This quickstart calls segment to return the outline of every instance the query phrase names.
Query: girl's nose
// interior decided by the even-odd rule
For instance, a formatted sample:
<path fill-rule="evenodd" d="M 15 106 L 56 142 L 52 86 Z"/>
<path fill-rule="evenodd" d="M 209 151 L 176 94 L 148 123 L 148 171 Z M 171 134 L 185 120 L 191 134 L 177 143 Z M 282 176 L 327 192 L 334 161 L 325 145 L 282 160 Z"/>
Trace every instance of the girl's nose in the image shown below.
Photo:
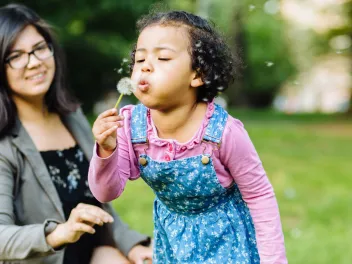
<path fill-rule="evenodd" d="M 143 63 L 142 68 L 142 72 L 152 72 L 153 70 L 152 64 L 147 60 L 146 59 Z"/>

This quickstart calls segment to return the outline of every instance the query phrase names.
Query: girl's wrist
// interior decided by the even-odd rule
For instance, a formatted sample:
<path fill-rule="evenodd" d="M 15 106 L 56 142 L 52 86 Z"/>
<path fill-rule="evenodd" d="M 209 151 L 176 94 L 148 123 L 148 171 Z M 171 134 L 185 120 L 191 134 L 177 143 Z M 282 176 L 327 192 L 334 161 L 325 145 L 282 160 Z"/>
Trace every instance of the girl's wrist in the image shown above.
<path fill-rule="evenodd" d="M 107 158 L 107 157 L 111 156 L 111 154 L 115 151 L 116 147 L 115 148 L 111 150 L 107 150 L 102 147 L 99 145 L 98 149 L 98 153 L 97 153 L 99 157 L 103 158 Z"/>

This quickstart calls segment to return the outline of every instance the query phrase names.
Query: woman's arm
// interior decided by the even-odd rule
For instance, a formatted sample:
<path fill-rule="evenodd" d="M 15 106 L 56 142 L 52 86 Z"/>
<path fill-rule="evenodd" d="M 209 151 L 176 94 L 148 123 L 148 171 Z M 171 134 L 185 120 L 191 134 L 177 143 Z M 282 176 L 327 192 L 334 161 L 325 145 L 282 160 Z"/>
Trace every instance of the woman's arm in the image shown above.
<path fill-rule="evenodd" d="M 14 178 L 15 173 L 13 167 L 3 153 L 0 153 L 0 242 L 0 260 L 21 259 L 25 259 L 30 257 L 43 256 L 55 253 L 55 251 L 46 241 L 46 232 L 49 232 L 50 226 L 53 226 L 55 220 L 47 220 L 43 223 L 23 226 L 19 226 L 15 225 L 16 219 L 15 219 L 13 203 L 14 199 L 13 192 L 15 183 Z"/>
<path fill-rule="evenodd" d="M 244 200 L 249 208 L 254 224 L 260 258 L 262 264 L 282 264 L 287 263 L 283 236 L 279 211 L 274 191 L 263 167 L 260 159 L 250 139 L 241 122 L 230 117 L 229 118 L 223 137 L 224 141 L 220 150 L 220 157 L 221 161 L 229 170 L 235 182 L 238 186 Z"/>

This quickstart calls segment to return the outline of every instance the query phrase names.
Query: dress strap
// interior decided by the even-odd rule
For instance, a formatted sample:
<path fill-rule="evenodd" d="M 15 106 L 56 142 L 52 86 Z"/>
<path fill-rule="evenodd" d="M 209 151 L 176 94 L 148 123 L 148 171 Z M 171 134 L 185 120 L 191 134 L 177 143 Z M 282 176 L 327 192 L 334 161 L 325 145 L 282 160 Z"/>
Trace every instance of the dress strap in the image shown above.
<path fill-rule="evenodd" d="M 203 137 L 203 140 L 212 142 L 217 144 L 220 145 L 222 136 L 228 117 L 228 113 L 222 107 L 217 104 L 214 103 L 214 111 L 211 117 L 207 126 L 206 131 Z"/>
<path fill-rule="evenodd" d="M 147 143 L 147 108 L 142 104 L 138 104 L 133 108 L 131 118 L 131 138 L 132 144 L 142 144 Z"/>

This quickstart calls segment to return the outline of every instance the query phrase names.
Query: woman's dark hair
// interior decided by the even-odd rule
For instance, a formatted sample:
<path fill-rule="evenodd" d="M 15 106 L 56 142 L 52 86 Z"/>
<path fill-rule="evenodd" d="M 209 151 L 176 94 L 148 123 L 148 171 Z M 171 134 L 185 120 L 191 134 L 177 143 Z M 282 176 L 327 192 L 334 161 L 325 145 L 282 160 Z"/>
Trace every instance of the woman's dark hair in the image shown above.
<path fill-rule="evenodd" d="M 17 115 L 17 110 L 11 96 L 11 91 L 8 84 L 5 67 L 7 57 L 18 36 L 26 26 L 31 25 L 42 35 L 46 42 L 52 44 L 54 51 L 54 56 L 56 69 L 53 81 L 45 97 L 45 103 L 49 112 L 56 112 L 60 115 L 64 115 L 76 110 L 78 106 L 77 101 L 67 92 L 65 79 L 63 54 L 56 41 L 49 25 L 32 10 L 24 5 L 16 4 L 10 4 L 0 8 L 0 95 L 0 137 L 8 133 L 10 129 L 14 126 Z"/>
<path fill-rule="evenodd" d="M 227 89 L 230 83 L 234 81 L 236 67 L 234 58 L 229 48 L 222 37 L 207 20 L 184 11 L 172 11 L 170 12 L 152 12 L 137 21 L 137 29 L 140 34 L 146 27 L 157 25 L 181 27 L 184 26 L 188 29 L 190 44 L 190 54 L 192 63 L 191 67 L 198 73 L 204 83 L 197 91 L 197 101 L 210 101 L 220 93 Z M 134 48 L 131 54 L 131 62 L 130 69 L 133 70 L 136 49 Z"/>

